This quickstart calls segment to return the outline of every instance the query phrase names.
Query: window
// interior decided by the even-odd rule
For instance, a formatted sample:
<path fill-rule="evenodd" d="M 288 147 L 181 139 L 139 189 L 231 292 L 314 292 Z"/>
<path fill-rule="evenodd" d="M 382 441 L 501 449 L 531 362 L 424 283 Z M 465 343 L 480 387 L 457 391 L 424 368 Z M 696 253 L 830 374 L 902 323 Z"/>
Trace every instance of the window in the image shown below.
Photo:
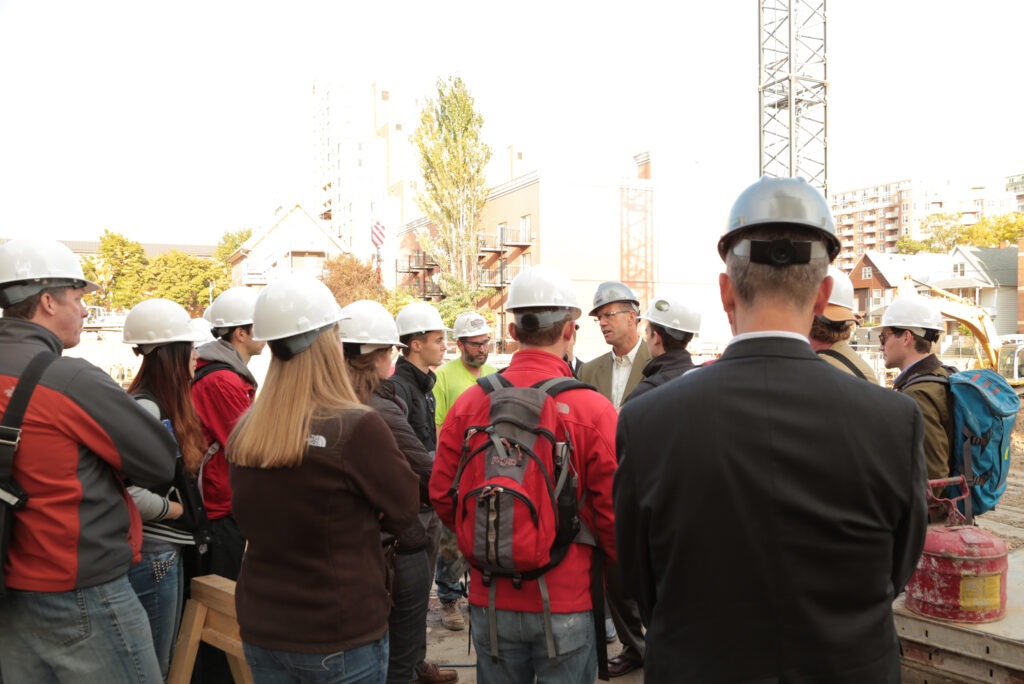
<path fill-rule="evenodd" d="M 520 230 L 521 236 L 524 241 L 529 239 L 531 231 L 531 215 L 524 215 L 520 217 Z"/>
<path fill-rule="evenodd" d="M 868 266 L 869 267 L 863 267 L 861 274 L 861 279 L 870 280 L 873 276 L 873 271 L 872 267 Z"/>
<path fill-rule="evenodd" d="M 958 276 L 963 277 L 965 274 L 965 263 L 958 263 L 953 265 L 953 272 L 954 276 Z"/>
<path fill-rule="evenodd" d="M 879 288 L 875 288 L 877 289 L 872 289 L 872 298 L 880 300 L 882 296 L 882 290 Z"/>

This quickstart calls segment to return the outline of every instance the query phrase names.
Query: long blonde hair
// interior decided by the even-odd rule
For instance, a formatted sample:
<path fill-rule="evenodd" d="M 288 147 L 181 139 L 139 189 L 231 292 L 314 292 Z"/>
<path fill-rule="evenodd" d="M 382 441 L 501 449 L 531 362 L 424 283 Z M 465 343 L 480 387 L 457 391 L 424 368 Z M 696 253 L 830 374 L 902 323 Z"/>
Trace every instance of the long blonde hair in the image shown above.
<path fill-rule="evenodd" d="M 309 349 L 286 361 L 273 356 L 263 388 L 250 409 L 242 417 L 228 439 L 227 459 L 235 465 L 260 468 L 294 467 L 301 464 L 313 418 L 341 409 L 355 408 L 361 405 L 352 387 L 342 357 L 342 350 L 333 327 L 320 334 Z"/>

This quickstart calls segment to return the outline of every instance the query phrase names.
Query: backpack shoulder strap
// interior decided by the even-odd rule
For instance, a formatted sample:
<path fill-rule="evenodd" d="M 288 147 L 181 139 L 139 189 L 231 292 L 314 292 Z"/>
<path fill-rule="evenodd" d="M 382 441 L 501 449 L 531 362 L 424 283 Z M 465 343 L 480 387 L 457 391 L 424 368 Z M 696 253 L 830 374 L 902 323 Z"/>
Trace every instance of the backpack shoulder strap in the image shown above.
<path fill-rule="evenodd" d="M 855 363 L 842 354 L 832 349 L 824 349 L 817 352 L 819 356 L 826 356 L 838 360 L 854 374 L 862 379 L 867 379 L 861 370 L 857 367 Z"/>
<path fill-rule="evenodd" d="M 913 378 L 906 383 L 902 388 L 906 388 L 916 384 L 927 382 L 933 382 L 944 385 L 949 386 L 949 379 L 945 376 L 930 374 L 925 374 Z"/>
<path fill-rule="evenodd" d="M 196 369 L 195 373 L 192 380 L 192 384 L 196 383 L 201 379 L 214 372 L 222 370 L 229 370 L 244 378 L 233 366 L 223 361 L 213 361 Z"/>
<path fill-rule="evenodd" d="M 477 383 L 483 390 L 485 394 L 489 394 L 501 388 L 511 388 L 515 386 L 500 373 L 492 373 L 492 374 L 478 378 Z"/>
<path fill-rule="evenodd" d="M 45 370 L 59 356 L 48 350 L 44 350 L 33 357 L 23 371 L 13 392 L 0 424 L 0 481 L 9 480 L 13 466 L 13 457 L 20 441 L 21 427 L 30 399 Z"/>
<path fill-rule="evenodd" d="M 565 391 L 573 389 L 587 389 L 596 391 L 596 388 L 591 385 L 582 382 L 571 377 L 561 376 L 558 376 L 535 383 L 532 387 L 543 391 L 552 398 Z"/>

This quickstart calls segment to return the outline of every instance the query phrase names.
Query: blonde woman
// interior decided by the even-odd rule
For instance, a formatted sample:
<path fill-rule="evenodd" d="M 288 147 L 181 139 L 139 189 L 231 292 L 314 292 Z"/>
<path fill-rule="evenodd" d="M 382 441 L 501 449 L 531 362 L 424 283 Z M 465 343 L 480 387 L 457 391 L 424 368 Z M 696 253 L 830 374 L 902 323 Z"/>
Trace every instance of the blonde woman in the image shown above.
<path fill-rule="evenodd" d="M 418 481 L 380 415 L 358 402 L 346 371 L 335 325 L 344 317 L 329 290 L 317 280 L 294 277 L 271 282 L 260 294 L 254 310 L 254 338 L 267 341 L 273 356 L 262 391 L 230 436 L 228 447 L 234 515 L 248 543 L 236 589 L 237 614 L 246 657 L 256 682 L 384 683 L 388 659 L 387 619 L 391 601 L 381 545 L 381 531 L 398 535 L 417 519 Z"/>

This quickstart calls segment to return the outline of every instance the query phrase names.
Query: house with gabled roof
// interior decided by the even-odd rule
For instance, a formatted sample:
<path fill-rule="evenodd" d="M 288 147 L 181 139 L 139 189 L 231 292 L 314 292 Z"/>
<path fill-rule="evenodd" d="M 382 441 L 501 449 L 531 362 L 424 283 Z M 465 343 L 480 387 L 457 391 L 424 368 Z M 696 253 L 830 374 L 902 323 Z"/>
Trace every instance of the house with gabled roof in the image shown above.
<path fill-rule="evenodd" d="M 320 278 L 323 274 L 323 265 L 326 260 L 338 256 L 346 251 L 336 236 L 332 235 L 326 224 L 314 218 L 300 205 L 296 205 L 291 209 L 285 212 L 270 226 L 256 231 L 229 259 L 232 269 L 232 285 L 262 286 L 277 277 L 294 274 L 302 274 Z"/>
<path fill-rule="evenodd" d="M 874 324 L 880 322 L 881 316 L 887 306 L 898 294 L 899 288 L 907 278 L 926 283 L 933 279 L 944 277 L 951 269 L 951 257 L 947 254 L 936 254 L 926 253 L 911 255 L 867 251 L 860 256 L 849 273 L 854 288 L 857 311 L 863 315 L 865 323 Z"/>
<path fill-rule="evenodd" d="M 958 246 L 950 253 L 951 271 L 943 277 L 927 281 L 930 286 L 943 289 L 985 309 L 992 318 L 999 335 L 1017 334 L 1018 306 L 1018 270 L 1018 250 L 1016 246 L 999 248 Z"/>

